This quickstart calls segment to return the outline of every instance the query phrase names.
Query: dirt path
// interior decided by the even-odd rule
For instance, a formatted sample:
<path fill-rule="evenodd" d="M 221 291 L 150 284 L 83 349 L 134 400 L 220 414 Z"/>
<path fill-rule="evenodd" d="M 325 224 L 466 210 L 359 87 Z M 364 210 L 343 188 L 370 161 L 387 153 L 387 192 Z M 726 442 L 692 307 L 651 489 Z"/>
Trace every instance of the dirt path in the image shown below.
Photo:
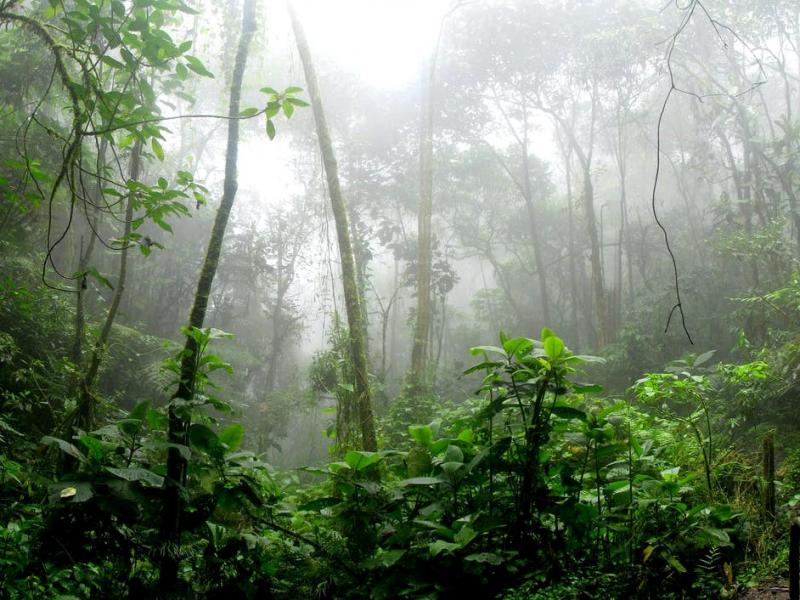
<path fill-rule="evenodd" d="M 784 581 L 769 583 L 764 583 L 757 588 L 752 588 L 744 590 L 737 596 L 737 600 L 788 600 L 789 596 L 788 589 L 788 582 Z"/>

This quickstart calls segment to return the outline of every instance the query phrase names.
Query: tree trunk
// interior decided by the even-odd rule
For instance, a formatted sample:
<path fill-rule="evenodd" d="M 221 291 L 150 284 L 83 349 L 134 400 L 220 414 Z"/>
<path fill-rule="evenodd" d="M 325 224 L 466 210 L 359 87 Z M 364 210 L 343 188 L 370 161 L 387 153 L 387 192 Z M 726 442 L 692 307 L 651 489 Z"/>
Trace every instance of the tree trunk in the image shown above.
<path fill-rule="evenodd" d="M 584 214 L 590 246 L 591 278 L 594 309 L 597 321 L 597 344 L 600 348 L 609 342 L 607 300 L 605 290 L 598 232 L 594 209 L 594 196 L 589 164 L 585 164 L 583 169 L 584 185 L 583 194 Z"/>
<path fill-rule="evenodd" d="M 241 34 L 235 60 L 230 90 L 228 131 L 223 194 L 215 219 L 200 275 L 188 324 L 190 328 L 202 328 L 205 319 L 209 296 L 217 268 L 225 231 L 238 186 L 237 177 L 239 122 L 241 87 L 249 48 L 255 29 L 255 0 L 244 0 Z M 169 598 L 177 582 L 178 566 L 178 548 L 180 543 L 182 502 L 181 489 L 186 483 L 186 462 L 175 445 L 185 445 L 189 422 L 176 412 L 174 405 L 170 403 L 169 412 L 168 441 L 173 445 L 168 449 L 167 469 L 160 535 L 162 547 L 159 587 L 161 598 Z M 188 401 L 193 397 L 196 374 L 197 342 L 192 336 L 187 336 L 181 361 L 179 386 L 173 398 Z"/>
<path fill-rule="evenodd" d="M 765 516 L 770 520 L 775 520 L 776 514 L 776 496 L 775 471 L 774 430 L 770 430 L 766 435 L 763 441 L 762 450 L 762 455 L 764 486 L 763 496 L 764 500 L 764 508 Z"/>
<path fill-rule="evenodd" d="M 93 254 L 96 237 L 94 230 L 97 226 L 97 219 L 100 213 L 98 200 L 101 194 L 102 183 L 98 175 L 95 179 L 95 206 L 92 212 L 95 219 L 95 225 L 90 224 L 89 212 L 85 213 L 88 227 L 89 239 L 86 249 L 83 248 L 83 238 L 81 238 L 81 245 L 79 255 L 78 271 L 85 274 L 76 282 L 76 304 L 75 327 L 73 345 L 71 353 L 72 360 L 75 365 L 81 365 L 83 358 L 83 344 L 85 332 L 85 295 L 87 287 L 87 281 L 85 273 L 89 267 L 89 263 Z M 95 171 L 99 174 L 105 165 L 105 160 L 107 141 L 104 137 L 100 143 Z"/>
<path fill-rule="evenodd" d="M 543 251 L 543 242 L 546 238 L 544 229 L 537 221 L 533 198 L 532 185 L 530 171 L 530 157 L 528 147 L 528 121 L 527 106 L 523 100 L 523 125 L 522 146 L 523 194 L 527 210 L 535 263 L 539 283 L 543 325 L 548 327 L 554 325 L 550 319 L 550 311 L 546 269 Z"/>
<path fill-rule="evenodd" d="M 618 125 L 619 131 L 616 151 L 618 169 L 620 180 L 620 196 L 618 240 L 616 252 L 615 303 L 614 316 L 615 314 L 615 328 L 618 328 L 622 322 L 623 306 L 623 249 L 625 245 L 626 238 L 627 204 L 626 171 L 627 166 L 624 151 L 622 128 L 622 123 L 618 117 Z"/>
<path fill-rule="evenodd" d="M 430 290 L 431 286 L 432 236 L 431 226 L 432 214 L 432 170 L 433 148 L 433 92 L 435 76 L 436 50 L 428 63 L 427 78 L 423 80 L 421 104 L 420 137 L 420 178 L 418 214 L 418 240 L 416 282 L 417 309 L 411 358 L 411 368 L 410 377 L 412 385 L 418 388 L 423 388 L 427 382 L 428 348 L 428 340 L 432 317 Z"/>
<path fill-rule="evenodd" d="M 351 357 L 355 379 L 355 389 L 360 432 L 361 436 L 360 445 L 362 449 L 372 451 L 377 450 L 377 443 L 369 387 L 362 308 L 363 304 L 359 290 L 345 202 L 341 190 L 338 175 L 338 167 L 322 104 L 316 75 L 303 29 L 294 10 L 293 5 L 289 2 L 289 10 L 298 50 L 304 71 L 315 120 L 317 133 L 328 185 L 329 196 L 336 226 L 342 269 L 343 289 L 348 323 Z"/>
<path fill-rule="evenodd" d="M 288 283 L 284 278 L 284 266 L 283 261 L 284 247 L 283 240 L 279 240 L 276 270 L 276 298 L 272 318 L 272 346 L 265 381 L 265 391 L 269 394 L 274 390 L 277 377 L 278 357 L 282 351 L 283 341 L 285 337 L 282 314 L 284 299 L 288 287 Z"/>
<path fill-rule="evenodd" d="M 127 197 L 123 231 L 123 239 L 124 243 L 120 251 L 119 271 L 115 290 L 102 329 L 97 339 L 85 374 L 80 386 L 80 396 L 73 428 L 88 430 L 93 426 L 95 407 L 95 399 L 92 392 L 117 312 L 123 296 L 127 274 L 127 264 L 129 243 L 127 239 L 131 231 L 133 212 L 134 192 L 130 192 Z M 132 151 L 130 166 L 130 180 L 137 180 L 140 174 L 142 143 L 138 139 Z"/>

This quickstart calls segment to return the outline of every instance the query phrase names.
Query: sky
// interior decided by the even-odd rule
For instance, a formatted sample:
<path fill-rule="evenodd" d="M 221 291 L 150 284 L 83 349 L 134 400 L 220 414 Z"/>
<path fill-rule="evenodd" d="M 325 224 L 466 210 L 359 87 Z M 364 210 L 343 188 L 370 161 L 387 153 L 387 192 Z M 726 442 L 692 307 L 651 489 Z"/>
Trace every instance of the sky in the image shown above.
<path fill-rule="evenodd" d="M 433 47 L 443 16 L 452 0 L 293 0 L 318 68 L 323 101 L 327 83 L 325 69 L 319 70 L 320 65 L 333 64 L 336 69 L 351 73 L 365 85 L 381 89 L 400 89 L 418 80 L 421 65 Z M 295 186 L 290 165 L 276 166 L 286 162 L 288 148 L 280 136 L 272 143 L 263 136 L 245 140 L 245 150 L 240 155 L 240 179 L 244 188 L 258 189 L 264 201 L 284 197 Z M 268 45 L 284 59 L 283 52 L 294 52 L 294 38 L 281 0 L 272 4 L 273 29 L 268 35 Z M 269 182 L 264 181 L 263 164 L 273 165 Z M 302 70 L 298 62 L 295 77 L 302 80 Z M 257 69 L 259 59 L 253 56 L 252 67 Z M 288 123 L 278 122 L 279 127 L 288 127 Z M 305 87 L 303 80 L 296 84 Z"/>
<path fill-rule="evenodd" d="M 325 55 L 326 59 L 355 74 L 364 82 L 376 87 L 386 88 L 399 87 L 416 78 L 419 66 L 434 45 L 442 17 L 450 4 L 449 0 L 296 0 L 295 4 L 304 25 L 309 42 L 316 54 Z"/>

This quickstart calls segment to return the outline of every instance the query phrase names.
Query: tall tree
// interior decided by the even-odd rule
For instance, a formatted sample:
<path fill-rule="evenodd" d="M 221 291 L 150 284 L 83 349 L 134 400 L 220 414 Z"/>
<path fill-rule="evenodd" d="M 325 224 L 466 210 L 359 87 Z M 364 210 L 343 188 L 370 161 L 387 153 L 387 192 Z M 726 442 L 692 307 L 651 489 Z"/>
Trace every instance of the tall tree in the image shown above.
<path fill-rule="evenodd" d="M 430 330 L 433 316 L 431 292 L 432 268 L 432 250 L 433 246 L 432 231 L 433 161 L 434 95 L 437 62 L 446 21 L 449 16 L 461 6 L 462 2 L 456 1 L 442 18 L 434 47 L 423 73 L 421 104 L 419 165 L 418 241 L 416 279 L 416 316 L 411 358 L 411 384 L 417 387 L 425 386 L 428 367 Z"/>
<path fill-rule="evenodd" d="M 419 160 L 420 167 L 418 217 L 418 238 L 416 280 L 416 316 L 411 358 L 411 381 L 414 386 L 423 386 L 426 378 L 428 347 L 428 337 L 432 316 L 431 304 L 432 218 L 433 136 L 433 98 L 436 62 L 439 41 L 429 59 L 422 87 L 420 131 L 420 145 Z"/>
<path fill-rule="evenodd" d="M 242 29 L 235 59 L 231 83 L 228 116 L 228 132 L 222 200 L 218 209 L 200 275 L 188 324 L 190 328 L 201 328 L 204 324 L 209 296 L 218 265 L 225 232 L 238 187 L 237 173 L 241 87 L 249 49 L 255 30 L 255 0 L 244 0 L 242 14 Z M 177 446 L 186 444 L 189 422 L 185 415 L 179 414 L 173 401 L 169 407 L 168 439 L 171 445 L 168 451 L 167 470 L 160 536 L 163 548 L 159 586 L 162 597 L 169 597 L 177 582 L 178 564 L 178 547 L 180 543 L 182 503 L 181 490 L 186 481 L 186 463 Z M 179 386 L 172 400 L 190 401 L 193 397 L 197 368 L 196 354 L 199 349 L 196 337 L 187 334 L 181 360 Z"/>
<path fill-rule="evenodd" d="M 348 323 L 350 350 L 355 382 L 354 387 L 357 405 L 359 444 L 362 449 L 373 451 L 378 449 L 369 386 L 363 311 L 363 303 L 359 287 L 345 201 L 341 189 L 338 173 L 338 167 L 324 111 L 315 70 L 304 31 L 291 2 L 288 5 L 299 55 L 302 62 L 316 126 L 317 133 L 328 185 L 328 192 L 335 223 L 341 262 L 344 298 Z M 350 440 L 340 439 L 340 443 L 349 444 Z"/>

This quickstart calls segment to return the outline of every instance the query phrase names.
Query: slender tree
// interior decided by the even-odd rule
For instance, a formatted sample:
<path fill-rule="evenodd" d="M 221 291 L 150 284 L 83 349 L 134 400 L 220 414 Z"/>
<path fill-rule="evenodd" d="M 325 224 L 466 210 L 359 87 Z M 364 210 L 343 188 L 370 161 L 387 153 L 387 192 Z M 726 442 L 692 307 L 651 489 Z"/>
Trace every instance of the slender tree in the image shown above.
<path fill-rule="evenodd" d="M 341 262 L 344 297 L 348 324 L 351 360 L 353 367 L 355 383 L 354 387 L 357 405 L 355 412 L 359 421 L 360 447 L 372 451 L 378 449 L 369 387 L 363 312 L 363 303 L 359 287 L 345 201 L 341 189 L 338 173 L 338 167 L 324 111 L 315 70 L 306 38 L 292 3 L 288 2 L 289 10 L 298 50 L 303 67 L 316 125 L 317 133 L 328 185 L 328 192 L 335 223 Z M 340 440 L 340 444 L 347 444 L 350 440 Z"/>
<path fill-rule="evenodd" d="M 209 297 L 219 261 L 224 235 L 238 187 L 237 174 L 240 102 L 242 82 L 250 45 L 255 31 L 255 0 L 244 0 L 243 6 L 241 34 L 235 59 L 230 89 L 228 131 L 222 201 L 218 209 L 200 275 L 188 324 L 190 328 L 201 328 L 204 323 Z M 176 445 L 186 445 L 189 421 L 177 412 L 175 405 L 171 403 L 169 409 L 168 440 L 173 445 L 168 449 L 167 470 L 160 536 L 163 549 L 161 562 L 159 587 L 162 597 L 169 597 L 176 584 L 178 569 L 178 547 L 180 542 L 182 502 L 181 489 L 186 483 L 186 462 Z M 188 401 L 193 397 L 197 366 L 196 355 L 198 348 L 196 339 L 188 334 L 182 354 L 179 385 L 173 399 Z"/>
<path fill-rule="evenodd" d="M 432 318 L 431 297 L 432 231 L 431 224 L 432 219 L 433 129 L 433 93 L 438 43 L 429 61 L 426 76 L 423 81 L 422 91 L 420 133 L 420 167 L 418 221 L 418 238 L 416 280 L 416 316 L 411 357 L 411 384 L 418 388 L 424 386 L 427 368 L 428 338 Z"/>
<path fill-rule="evenodd" d="M 80 399 L 78 403 L 74 427 L 78 429 L 90 429 L 93 424 L 96 406 L 95 398 L 92 391 L 97 377 L 112 328 L 124 293 L 127 275 L 129 240 L 133 219 L 134 191 L 130 191 L 126 201 L 123 229 L 122 246 L 120 250 L 119 265 L 117 280 L 112 299 L 99 335 L 96 341 L 85 373 L 80 385 Z M 132 151 L 130 161 L 130 181 L 137 181 L 140 176 L 142 144 L 141 140 L 137 140 Z"/>

